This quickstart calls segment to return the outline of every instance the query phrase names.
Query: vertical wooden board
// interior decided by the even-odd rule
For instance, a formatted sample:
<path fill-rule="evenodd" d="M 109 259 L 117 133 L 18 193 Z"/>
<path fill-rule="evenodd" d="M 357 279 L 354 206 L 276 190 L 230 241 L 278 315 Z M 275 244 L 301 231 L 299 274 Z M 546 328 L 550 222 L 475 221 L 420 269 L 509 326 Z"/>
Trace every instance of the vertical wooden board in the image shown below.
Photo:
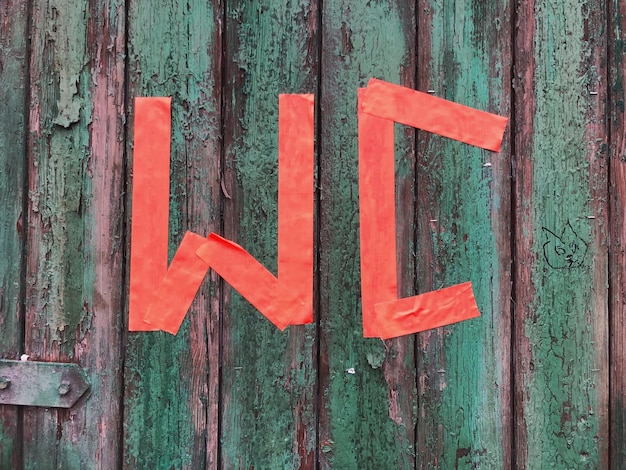
<path fill-rule="evenodd" d="M 510 147 L 506 138 L 500 153 L 493 153 L 420 131 L 418 136 L 417 197 L 417 268 L 418 288 L 421 293 L 471 280 L 481 317 L 419 334 L 417 355 L 419 406 L 417 433 L 417 468 L 509 468 L 511 458 L 510 309 L 511 280 L 510 261 Z M 420 0 L 418 4 L 418 82 L 420 90 L 478 109 L 508 116 L 510 109 L 510 76 L 511 58 L 510 27 L 511 5 L 505 0 L 494 2 L 466 1 L 434 1 Z"/>
<path fill-rule="evenodd" d="M 517 202 L 515 315 L 516 455 L 518 468 L 608 468 L 608 441 L 607 178 L 605 105 L 606 97 L 606 3 L 601 1 L 541 1 L 520 2 L 518 13 L 516 83 L 516 114 L 520 129 L 516 139 L 517 164 L 515 189 Z"/>
<path fill-rule="evenodd" d="M 414 468 L 415 391 L 414 342 L 411 336 L 387 341 L 363 337 L 360 291 L 357 128 L 357 89 L 366 85 L 371 76 L 413 88 L 415 65 L 415 10 L 408 2 L 355 2 L 323 1 L 322 40 L 320 203 L 320 335 L 321 353 L 320 368 L 319 443 L 321 468 Z M 413 231 L 414 131 L 396 125 L 396 183 L 397 225 L 399 270 L 402 296 L 412 295 L 413 276 L 412 249 Z"/>
<path fill-rule="evenodd" d="M 226 39 L 224 120 L 225 138 L 225 177 L 224 235 L 240 244 L 275 275 L 277 267 L 277 225 L 278 95 L 282 93 L 315 93 L 317 88 L 318 37 L 317 24 L 317 2 L 298 0 L 290 2 L 262 2 L 238 1 L 228 2 L 226 12 Z M 228 286 L 225 291 L 223 329 L 222 462 L 223 468 L 314 468 L 316 431 L 315 397 L 317 373 L 315 365 L 317 344 L 314 325 L 292 326 L 281 332 Z"/>
<path fill-rule="evenodd" d="M 0 101 L 3 110 L 0 116 L 0 198 L 3 202 L 0 208 L 0 244 L 3 254 L 0 264 L 0 358 L 15 359 L 19 356 L 23 338 L 21 295 L 22 291 L 23 231 L 24 182 L 26 108 L 28 51 L 27 46 L 27 6 L 25 1 L 0 3 L 0 17 L 5 19 L 0 23 Z M 17 468 L 20 464 L 20 441 L 18 421 L 18 411 L 16 407 L 0 406 L 0 468 Z"/>
<path fill-rule="evenodd" d="M 624 211 L 626 204 L 626 143 L 624 106 L 626 99 L 624 84 L 626 77 L 626 4 L 618 0 L 610 1 L 609 46 L 609 113 L 610 182 L 609 192 L 610 202 L 610 234 L 611 246 L 609 256 L 610 302 L 609 306 L 611 314 L 609 327 L 611 348 L 609 361 L 610 367 L 610 411 L 611 421 L 610 462 L 613 469 L 626 468 L 626 251 L 626 215 Z"/>
<path fill-rule="evenodd" d="M 85 2 L 66 0 L 41 0 L 32 3 L 31 35 L 29 167 L 27 249 L 25 350 L 31 360 L 75 362 L 86 370 L 91 384 L 90 395 L 70 410 L 28 409 L 24 412 L 24 468 L 113 468 L 118 462 L 120 373 L 120 347 L 122 261 L 123 191 L 123 89 L 125 42 L 124 3 L 112 1 Z"/>
<path fill-rule="evenodd" d="M 172 96 L 171 182 L 169 238 L 171 259 L 187 229 L 204 236 L 219 227 L 220 205 L 220 172 L 221 32 L 221 7 L 219 1 L 195 0 L 190 2 L 166 2 L 151 10 L 140 2 L 131 2 L 129 12 L 129 143 L 132 138 L 133 119 L 132 100 L 138 96 Z M 215 280 L 211 278 L 203 284 L 177 336 L 159 332 L 127 333 L 125 370 L 124 452 L 123 468 L 216 468 L 218 455 L 219 348 L 219 297 Z"/>

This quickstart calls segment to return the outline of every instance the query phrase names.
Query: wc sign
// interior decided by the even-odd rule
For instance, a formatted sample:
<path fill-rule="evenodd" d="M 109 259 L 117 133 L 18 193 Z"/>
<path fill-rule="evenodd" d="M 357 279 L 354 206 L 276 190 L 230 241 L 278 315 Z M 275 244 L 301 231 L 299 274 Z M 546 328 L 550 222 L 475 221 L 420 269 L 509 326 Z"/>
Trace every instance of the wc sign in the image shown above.
<path fill-rule="evenodd" d="M 314 96 L 309 94 L 279 94 L 278 133 L 278 268 L 276 277 L 239 245 L 214 233 L 204 235 L 187 232 L 168 267 L 168 240 L 171 110 L 171 98 L 135 98 L 131 237 L 129 331 L 165 331 L 176 334 L 208 270 L 213 269 L 270 321 L 283 331 L 287 326 L 311 323 L 313 318 L 314 198 Z M 499 151 L 508 119 L 403 87 L 372 78 L 366 88 L 358 89 L 358 154 L 362 315 L 364 336 L 386 339 L 414 333 L 477 317 L 479 313 L 469 282 L 407 298 L 398 299 L 395 220 L 394 173 L 394 124 L 399 123 L 495 152 Z"/>

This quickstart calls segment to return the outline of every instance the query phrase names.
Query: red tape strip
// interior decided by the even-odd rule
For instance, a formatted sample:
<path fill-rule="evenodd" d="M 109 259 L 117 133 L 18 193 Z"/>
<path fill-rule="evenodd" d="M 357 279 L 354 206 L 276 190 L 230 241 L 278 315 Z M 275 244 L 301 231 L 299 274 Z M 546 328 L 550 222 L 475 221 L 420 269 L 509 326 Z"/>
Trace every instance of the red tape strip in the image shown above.
<path fill-rule="evenodd" d="M 167 272 L 168 239 L 169 195 L 171 111 L 171 98 L 135 98 L 133 170 L 129 300 L 129 331 L 151 331 L 156 328 L 144 321 L 144 316 L 156 293 L 156 288 Z"/>
<path fill-rule="evenodd" d="M 359 90 L 359 174 L 361 269 L 363 327 L 364 337 L 379 337 L 385 339 L 410 334 L 480 316 L 469 282 L 437 291 L 399 300 L 397 290 L 394 176 L 394 121 L 491 150 L 499 150 L 507 119 L 460 105 L 407 88 L 372 79 L 367 88 Z"/>
<path fill-rule="evenodd" d="M 411 89 L 372 78 L 368 84 L 365 97 L 362 101 L 362 112 L 374 115 L 475 146 L 496 152 L 500 150 L 503 135 L 508 119 L 504 117 L 482 111 Z"/>
<path fill-rule="evenodd" d="M 313 306 L 314 192 L 314 95 L 279 95 L 278 215 L 278 277 L 288 290 L 296 294 L 304 303 L 306 308 L 302 313 L 291 318 L 290 324 L 307 324 L 313 321 L 312 304 Z"/>
<path fill-rule="evenodd" d="M 387 302 L 378 303 L 374 306 L 378 320 L 379 330 L 375 336 L 386 339 L 419 332 L 451 324 L 480 316 L 473 293 L 471 282 L 461 284 L 411 297 Z"/>
<path fill-rule="evenodd" d="M 288 286 L 282 283 L 245 250 L 240 246 L 215 234 L 211 234 L 206 242 L 197 251 L 197 255 L 223 278 L 256 308 L 281 330 L 292 323 L 292 319 L 305 316 L 309 307 L 290 290 Z"/>
<path fill-rule="evenodd" d="M 146 313 L 145 321 L 154 327 L 172 334 L 177 334 L 178 330 L 198 291 L 209 268 L 208 264 L 196 255 L 196 251 L 208 241 L 205 237 L 187 231 L 172 261 L 166 274 L 158 285 L 156 297 Z"/>

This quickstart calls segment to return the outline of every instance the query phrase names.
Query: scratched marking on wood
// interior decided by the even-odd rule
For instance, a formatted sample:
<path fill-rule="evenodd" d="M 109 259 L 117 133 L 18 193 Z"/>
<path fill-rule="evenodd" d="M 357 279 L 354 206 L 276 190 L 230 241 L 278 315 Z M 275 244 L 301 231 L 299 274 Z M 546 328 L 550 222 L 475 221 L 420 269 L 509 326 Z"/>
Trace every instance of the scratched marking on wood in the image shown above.
<path fill-rule="evenodd" d="M 516 140 L 517 161 L 516 194 L 519 218 L 516 227 L 516 305 L 515 334 L 517 463 L 522 468 L 540 468 L 550 466 L 562 468 L 608 468 L 608 400 L 607 211 L 606 129 L 605 124 L 606 77 L 605 2 L 531 1 L 520 6 L 517 49 L 527 52 L 519 58 L 518 69 L 517 114 L 520 131 Z M 569 238 L 568 244 L 550 259 L 545 258 L 544 246 L 558 242 L 542 226 Z M 573 244 L 580 246 L 579 239 L 589 245 L 586 254 L 581 258 Z M 567 256 L 578 258 L 566 269 L 554 269 L 568 265 Z M 576 237 L 566 230 L 569 221 Z"/>
<path fill-rule="evenodd" d="M 0 245 L 3 254 L 0 261 L 0 358 L 15 359 L 19 356 L 23 334 L 22 321 L 23 310 L 21 306 L 22 252 L 24 229 L 23 208 L 25 195 L 23 189 L 24 180 L 25 128 L 28 119 L 25 109 L 27 74 L 27 14 L 25 1 L 0 4 L 0 51 L 0 101 L 2 108 L 0 115 L 0 205 Z M 0 410 L 0 468 L 19 468 L 21 464 L 18 408 L 3 406 Z"/>
<path fill-rule="evenodd" d="M 321 356 L 320 371 L 320 463 L 322 468 L 414 468 L 415 376 L 412 336 L 384 342 L 379 339 L 363 338 L 360 296 L 357 146 L 357 87 L 365 85 L 371 76 L 394 82 L 414 86 L 415 29 L 413 8 L 405 2 L 371 2 L 367 4 L 339 1 L 323 1 L 321 115 L 321 136 L 320 161 L 321 187 L 320 219 L 321 228 L 320 331 Z M 411 294 L 411 257 L 413 198 L 413 130 L 398 129 L 396 136 L 398 155 L 396 167 L 397 201 L 400 213 L 398 233 L 403 239 L 399 243 L 403 289 L 402 295 Z"/>
<path fill-rule="evenodd" d="M 40 468 L 42 455 L 50 465 L 58 468 L 113 467 L 118 462 L 120 384 L 118 370 L 120 357 L 122 248 L 120 234 L 123 218 L 122 190 L 123 140 L 123 91 L 124 63 L 118 59 L 125 51 L 124 4 L 106 1 L 90 3 L 68 0 L 34 1 L 31 8 L 30 133 L 28 163 L 29 171 L 26 282 L 26 315 L 25 350 L 34 360 L 76 362 L 89 372 L 91 386 L 89 405 L 61 411 L 27 408 L 24 413 L 24 461 L 26 468 Z"/>
<path fill-rule="evenodd" d="M 419 408 L 417 457 L 419 468 L 477 468 L 507 468 L 510 461 L 510 304 L 510 160 L 507 139 L 498 154 L 488 152 L 422 132 L 418 134 L 419 143 L 417 183 L 418 289 L 426 291 L 471 280 L 481 318 L 420 334 L 418 344 L 418 360 Z M 440 97 L 506 116 L 509 111 L 510 30 L 508 2 L 431 2 L 419 1 L 419 88 Z"/>
<path fill-rule="evenodd" d="M 146 9 L 143 4 L 132 2 L 129 14 L 129 48 L 130 86 L 129 107 L 134 96 L 172 96 L 171 193 L 169 234 L 171 259 L 186 230 L 192 230 L 205 235 L 219 227 L 220 101 L 220 11 L 219 2 L 193 1 L 186 3 L 165 4 L 155 9 Z M 218 455 L 219 325 L 218 295 L 213 277 L 204 283 L 178 335 L 174 336 L 160 332 L 128 334 L 125 375 L 125 416 L 123 465 L 134 468 L 216 468 Z M 158 46 L 155 50 L 155 39 L 158 35 Z"/>
<path fill-rule="evenodd" d="M 226 7 L 226 47 L 227 55 L 225 85 L 225 168 L 224 233 L 227 238 L 239 243 L 275 275 L 277 267 L 277 205 L 278 93 L 315 93 L 317 86 L 317 2 L 299 0 L 291 2 L 267 2 L 263 5 L 245 1 L 229 2 Z M 284 332 L 279 331 L 235 292 L 227 286 L 224 299 L 223 393 L 222 398 L 223 468 L 315 468 L 316 417 L 315 413 L 316 359 L 315 325 L 291 326 Z"/>

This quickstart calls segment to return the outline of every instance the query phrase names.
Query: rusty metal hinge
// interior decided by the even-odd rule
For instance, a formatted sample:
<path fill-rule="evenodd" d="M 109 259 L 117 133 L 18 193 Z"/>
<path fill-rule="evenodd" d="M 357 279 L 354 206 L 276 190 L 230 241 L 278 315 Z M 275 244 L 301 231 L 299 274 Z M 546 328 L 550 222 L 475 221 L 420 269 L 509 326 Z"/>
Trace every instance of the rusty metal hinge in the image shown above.
<path fill-rule="evenodd" d="M 90 387 L 86 374 L 77 364 L 69 363 L 56 363 L 28 361 L 0 360 L 0 405 L 11 405 L 32 406 L 54 408 L 71 408 L 79 398 L 83 396 Z"/>

